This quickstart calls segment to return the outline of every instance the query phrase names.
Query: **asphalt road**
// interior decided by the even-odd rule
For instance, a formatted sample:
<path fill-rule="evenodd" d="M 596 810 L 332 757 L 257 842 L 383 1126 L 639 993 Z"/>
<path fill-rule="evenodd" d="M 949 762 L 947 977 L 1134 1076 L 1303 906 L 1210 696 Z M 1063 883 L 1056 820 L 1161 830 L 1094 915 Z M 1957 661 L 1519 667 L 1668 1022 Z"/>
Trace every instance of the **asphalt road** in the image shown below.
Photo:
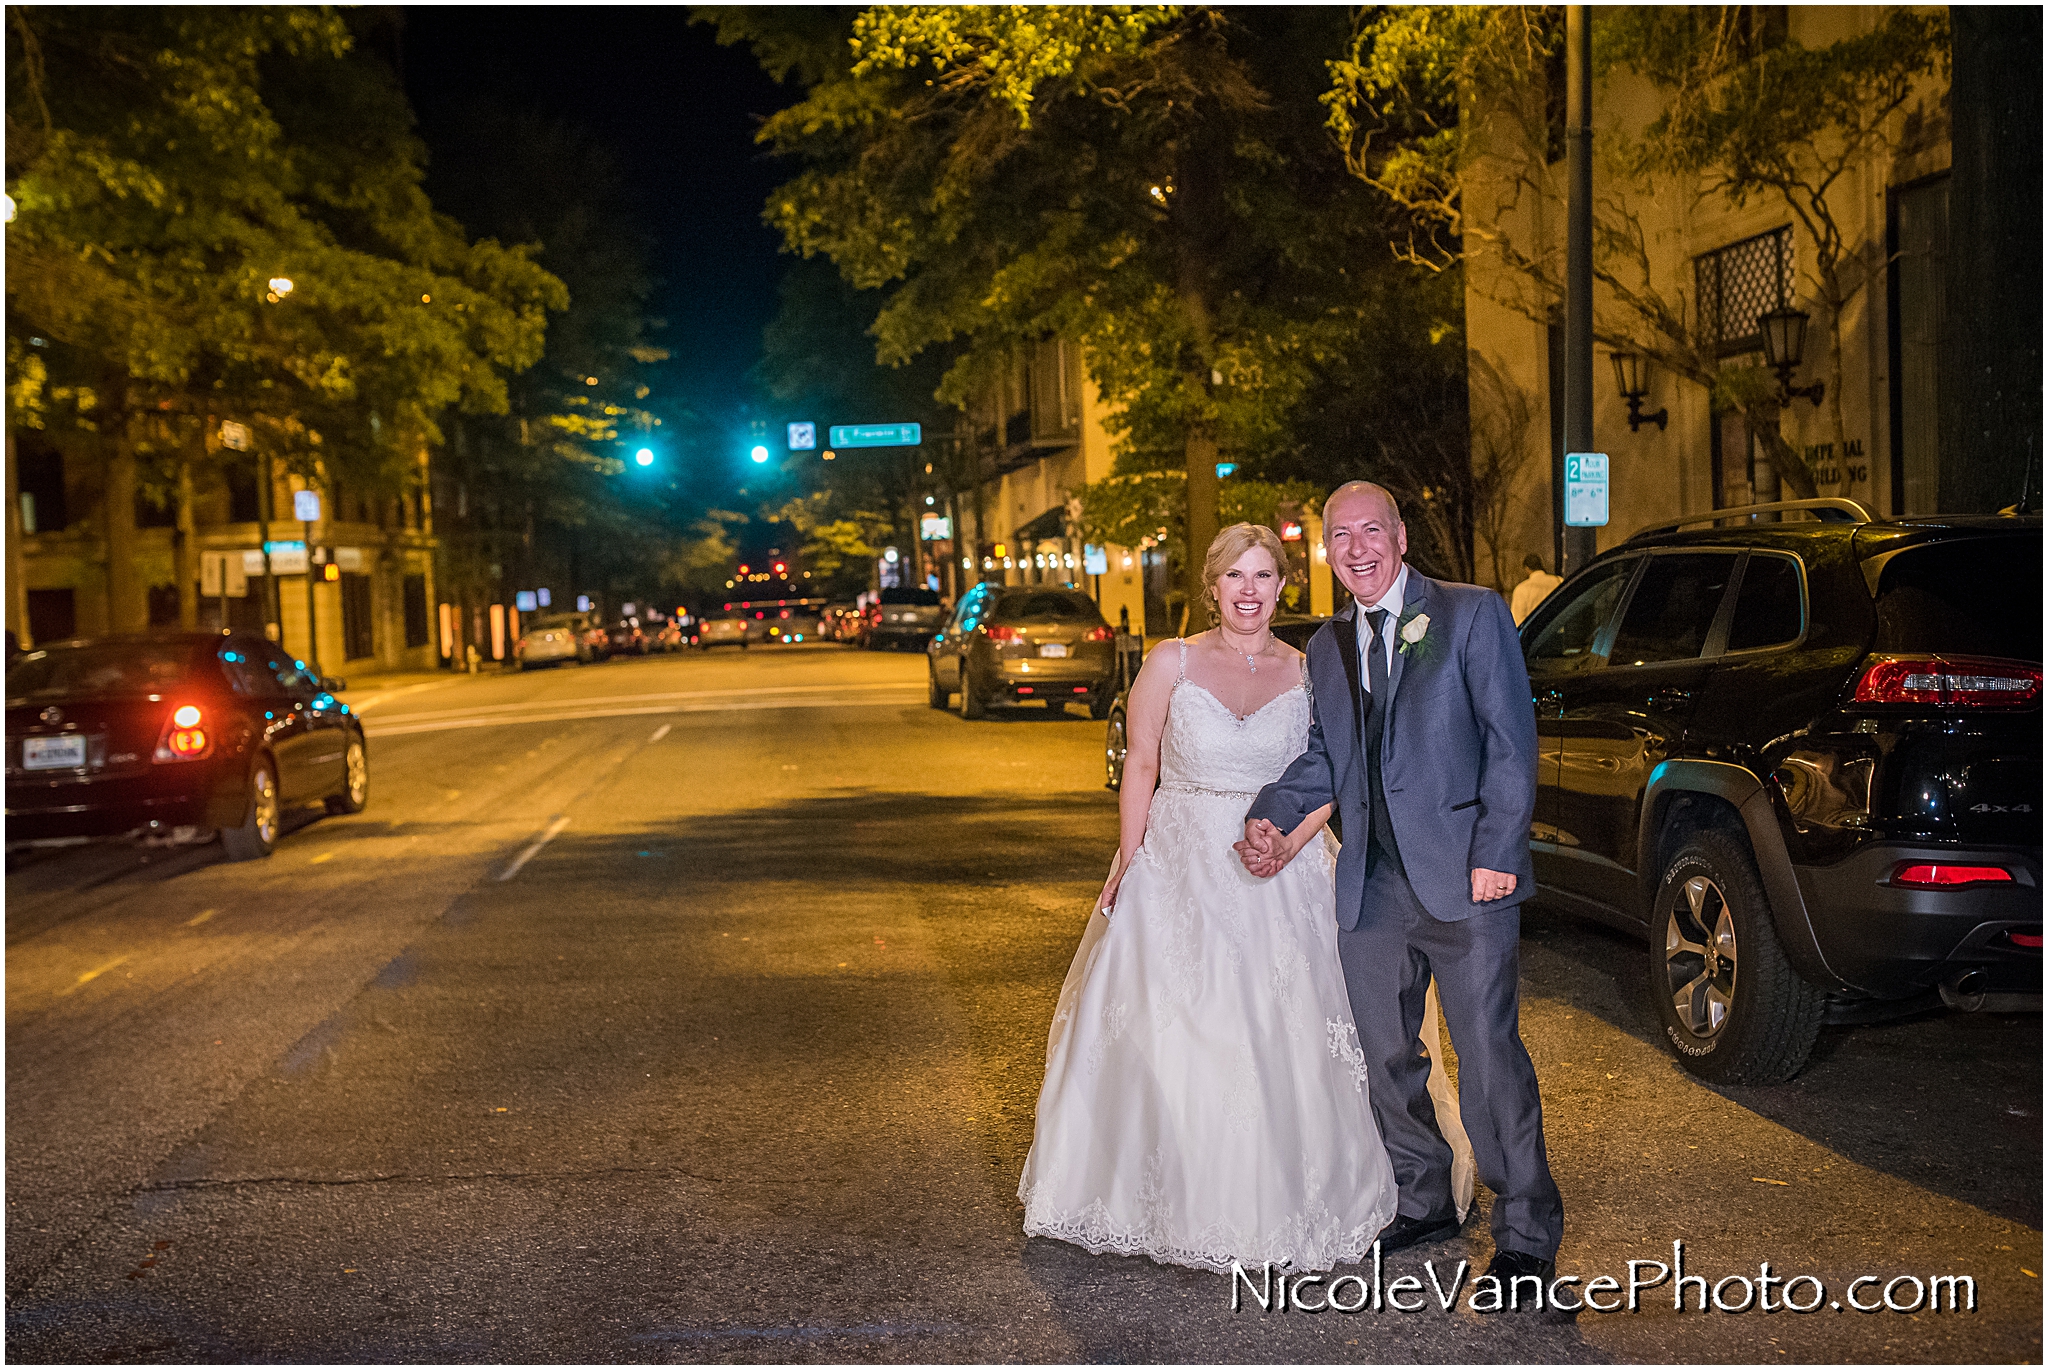
<path fill-rule="evenodd" d="M 1569 1210 L 1561 1272 L 1620 1277 L 1685 1241 L 1689 1273 L 1816 1275 L 1835 1301 L 1859 1275 L 1973 1276 L 1976 1312 L 1674 1313 L 1667 1284 L 1629 1311 L 1555 1321 L 1449 1312 L 1231 1310 L 1228 1280 L 1021 1238 L 1016 1198 L 1054 998 L 1114 843 L 1113 797 L 1101 787 L 1102 724 L 1037 711 L 972 723 L 925 708 L 919 658 L 802 647 L 405 685 L 354 697 L 371 728 L 372 802 L 356 818 L 305 818 L 267 863 L 224 865 L 216 849 L 84 848 L 11 857 L 7 883 L 7 1355 L 13 1361 L 1133 1361 L 2038 1361 L 2041 1357 L 2041 1020 L 1958 1014 L 1826 1033 L 1812 1068 L 1777 1090 L 1707 1090 L 1656 1046 L 1640 989 L 1644 949 L 1608 931 L 1539 911 L 1525 919 L 1523 1027 L 1544 1087 L 1551 1158 Z M 1385 1277 L 1482 1267 L 1492 1252 L 1482 1213 L 1457 1239 L 1390 1258 Z"/>

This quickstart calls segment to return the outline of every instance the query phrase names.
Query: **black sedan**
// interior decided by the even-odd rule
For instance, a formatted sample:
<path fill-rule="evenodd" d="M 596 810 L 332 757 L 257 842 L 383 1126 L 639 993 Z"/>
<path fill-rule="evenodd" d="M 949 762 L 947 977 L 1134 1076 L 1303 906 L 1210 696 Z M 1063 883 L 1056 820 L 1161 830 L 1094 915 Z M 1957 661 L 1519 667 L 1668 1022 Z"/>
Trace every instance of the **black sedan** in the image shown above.
<path fill-rule="evenodd" d="M 333 695 L 342 683 L 313 675 L 275 644 L 242 634 L 168 631 L 63 642 L 15 658 L 6 671 L 6 821 L 9 841 L 215 828 L 233 861 L 267 856 L 276 843 L 284 810 L 320 802 L 333 814 L 355 813 L 367 804 L 367 747 L 360 719 Z"/>

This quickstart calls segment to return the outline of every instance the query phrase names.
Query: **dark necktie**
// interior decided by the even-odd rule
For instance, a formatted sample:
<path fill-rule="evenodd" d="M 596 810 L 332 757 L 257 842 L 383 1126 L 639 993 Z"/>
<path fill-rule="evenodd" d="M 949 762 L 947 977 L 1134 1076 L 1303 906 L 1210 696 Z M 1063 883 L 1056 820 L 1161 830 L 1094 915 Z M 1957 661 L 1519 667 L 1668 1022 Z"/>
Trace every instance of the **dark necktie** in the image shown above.
<path fill-rule="evenodd" d="M 1389 674 L 1382 634 L 1389 611 L 1371 608 L 1365 612 L 1371 626 L 1371 636 L 1367 651 L 1367 673 L 1371 694 L 1371 706 L 1367 721 L 1365 744 L 1371 815 L 1367 857 L 1367 875 L 1371 873 L 1382 856 L 1392 861 L 1397 872 L 1403 870 L 1396 843 L 1383 785 L 1382 756 L 1386 717 L 1383 711 L 1389 706 Z"/>

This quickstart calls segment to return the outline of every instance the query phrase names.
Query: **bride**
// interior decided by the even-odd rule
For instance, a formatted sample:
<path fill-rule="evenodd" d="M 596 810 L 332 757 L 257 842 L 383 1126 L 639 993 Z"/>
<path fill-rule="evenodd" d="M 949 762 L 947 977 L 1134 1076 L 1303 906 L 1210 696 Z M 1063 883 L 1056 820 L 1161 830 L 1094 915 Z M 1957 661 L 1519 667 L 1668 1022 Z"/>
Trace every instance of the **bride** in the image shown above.
<path fill-rule="evenodd" d="M 1366 1096 L 1366 1069 L 1337 956 L 1331 848 L 1324 807 L 1287 836 L 1294 850 L 1315 843 L 1267 880 L 1250 876 L 1233 851 L 1252 798 L 1306 748 L 1311 716 L 1303 655 L 1274 638 L 1269 627 L 1284 576 L 1284 547 L 1271 528 L 1240 523 L 1222 531 L 1209 548 L 1203 573 L 1218 628 L 1153 650 L 1130 691 L 1119 852 L 1064 983 L 1052 1026 L 1032 1148 L 1019 1183 L 1027 1234 L 1059 1238 L 1085 1248 L 1228 1273 L 1233 1262 L 1322 1270 L 1362 1259 L 1396 1211 L 1396 1185 Z M 1455 1150 L 1459 1215 L 1470 1203 L 1471 1155 L 1439 1059 L 1433 1005 L 1425 1032 L 1438 1123 Z"/>

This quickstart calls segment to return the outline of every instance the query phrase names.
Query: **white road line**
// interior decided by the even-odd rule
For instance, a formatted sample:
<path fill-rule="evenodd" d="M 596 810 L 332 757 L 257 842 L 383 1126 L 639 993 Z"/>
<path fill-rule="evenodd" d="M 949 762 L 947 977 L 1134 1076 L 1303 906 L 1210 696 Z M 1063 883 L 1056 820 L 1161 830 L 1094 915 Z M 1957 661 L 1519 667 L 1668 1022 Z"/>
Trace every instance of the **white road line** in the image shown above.
<path fill-rule="evenodd" d="M 672 725 L 664 723 L 649 738 L 650 743 L 659 741 L 671 731 Z"/>
<path fill-rule="evenodd" d="M 491 714 L 615 704 L 647 704 L 659 701 L 709 700 L 731 698 L 751 699 L 822 694 L 846 695 L 884 691 L 923 690 L 924 686 L 916 682 L 883 682 L 851 685 L 786 686 L 761 689 L 732 689 L 645 693 L 628 695 L 568 697 L 550 700 L 536 700 L 391 716 L 390 722 L 412 722 L 444 717 L 471 717 Z"/>
<path fill-rule="evenodd" d="M 370 696 L 359 703 L 352 704 L 352 711 L 358 714 L 374 706 L 402 696 L 452 683 L 452 681 L 429 681 L 377 693 Z"/>
<path fill-rule="evenodd" d="M 473 717 L 461 715 L 449 717 L 435 716 L 434 721 L 405 722 L 395 719 L 388 722 L 364 722 L 369 735 L 385 738 L 409 734 L 484 727 L 520 725 L 646 715 L 800 709 L 879 707 L 900 707 L 923 700 L 925 692 L 922 686 L 908 689 L 897 699 L 784 700 L 780 699 L 736 700 L 727 702 L 663 704 L 643 707 L 532 713 L 522 716 Z"/>
<path fill-rule="evenodd" d="M 518 855 L 496 878 L 500 882 L 511 880 L 550 841 L 566 827 L 571 819 L 566 815 L 559 815 L 542 833 L 539 838 Z"/>

